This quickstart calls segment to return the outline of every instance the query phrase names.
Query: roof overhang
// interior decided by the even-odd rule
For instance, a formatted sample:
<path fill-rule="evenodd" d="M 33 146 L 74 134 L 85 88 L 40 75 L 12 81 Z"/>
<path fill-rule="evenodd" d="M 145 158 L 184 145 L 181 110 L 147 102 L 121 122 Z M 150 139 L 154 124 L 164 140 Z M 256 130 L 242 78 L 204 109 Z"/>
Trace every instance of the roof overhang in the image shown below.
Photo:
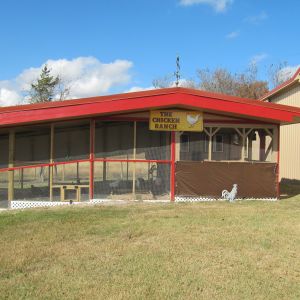
<path fill-rule="evenodd" d="M 155 90 L 106 96 L 39 104 L 10 107 L 5 107 L 0 109 L 0 127 L 9 127 L 35 123 L 52 122 L 82 118 L 112 115 L 124 113 L 170 108 L 179 108 L 197 110 L 242 118 L 255 120 L 275 124 L 283 124 L 296 123 L 300 122 L 300 109 L 298 108 L 255 100 L 247 99 L 183 88 L 170 88 L 168 89 L 159 89 Z"/>

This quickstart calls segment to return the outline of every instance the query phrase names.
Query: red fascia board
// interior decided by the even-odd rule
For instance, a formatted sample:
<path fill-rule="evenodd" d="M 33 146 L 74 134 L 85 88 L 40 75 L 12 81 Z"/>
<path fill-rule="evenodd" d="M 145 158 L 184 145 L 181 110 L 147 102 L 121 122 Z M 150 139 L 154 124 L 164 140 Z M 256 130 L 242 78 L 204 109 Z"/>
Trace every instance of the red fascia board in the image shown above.
<path fill-rule="evenodd" d="M 142 97 L 127 99 L 85 103 L 85 105 L 75 105 L 52 107 L 40 109 L 9 112 L 0 114 L 0 126 L 7 126 L 21 124 L 62 120 L 83 117 L 91 117 L 101 115 L 117 114 L 127 112 L 143 111 L 151 109 L 155 109 L 171 107 L 182 107 L 192 109 L 198 109 L 210 112 L 220 112 L 241 117 L 256 118 L 266 121 L 277 123 L 284 122 L 293 122 L 293 117 L 300 117 L 300 109 L 296 109 L 292 107 L 252 100 L 247 101 L 246 99 L 230 101 L 223 99 L 217 99 L 185 93 L 182 91 L 176 93 L 159 95 L 148 97 Z"/>
<path fill-rule="evenodd" d="M 272 103 L 263 102 L 259 100 L 250 99 L 246 98 L 242 98 L 224 95 L 219 94 L 215 94 L 201 91 L 198 92 L 197 90 L 190 90 L 188 89 L 184 91 L 186 94 L 203 96 L 204 97 L 212 98 L 218 100 L 224 100 L 235 103 L 242 103 L 256 106 L 257 107 L 263 107 L 276 109 L 293 112 L 300 113 L 300 108 L 292 106 L 285 105 Z M 218 96 L 220 95 L 223 97 L 215 97 Z"/>
<path fill-rule="evenodd" d="M 18 112 L 49 109 L 53 108 L 62 107 L 68 108 L 68 107 L 76 105 L 84 105 L 98 103 L 108 103 L 112 101 L 117 101 L 129 99 L 140 99 L 146 97 L 152 97 L 156 96 L 169 95 L 171 98 L 173 94 L 179 93 L 183 94 L 200 96 L 206 98 L 211 98 L 217 100 L 226 100 L 232 102 L 253 104 L 261 106 L 271 107 L 273 104 L 275 109 L 278 104 L 265 103 L 256 100 L 238 97 L 215 93 L 192 89 L 184 88 L 166 88 L 164 89 L 159 89 L 137 92 L 118 94 L 113 95 L 92 97 L 72 100 L 58 101 L 46 103 L 31 104 L 27 105 L 16 106 L 6 107 L 0 108 L 0 117 L 3 113 L 14 112 Z M 286 106 L 286 110 L 297 111 L 297 108 Z"/>
<path fill-rule="evenodd" d="M 149 97 L 164 95 L 171 95 L 175 93 L 182 93 L 194 95 L 211 98 L 219 100 L 226 100 L 234 102 L 253 102 L 253 99 L 242 98 L 221 94 L 199 90 L 184 88 L 176 87 L 178 88 L 173 88 L 157 89 L 138 92 L 127 93 L 110 95 L 106 96 L 101 96 L 86 98 L 71 100 L 57 101 L 45 103 L 29 104 L 17 106 L 4 107 L 0 108 L 0 114 L 10 112 L 24 111 L 31 110 L 29 111 L 36 110 L 47 109 L 57 107 L 67 107 L 75 105 L 84 105 L 92 103 L 99 103 L 129 99 Z"/>
<path fill-rule="evenodd" d="M 260 100 L 264 101 L 265 100 L 271 96 L 272 96 L 283 89 L 284 88 L 289 86 L 294 83 L 295 80 L 300 73 L 300 67 L 299 67 L 293 76 L 289 79 L 273 89 L 260 98 Z"/>
<path fill-rule="evenodd" d="M 175 93 L 177 91 L 182 88 L 166 88 L 164 89 L 157 89 L 138 92 L 134 92 L 128 93 L 101 96 L 77 99 L 72 100 L 56 101 L 44 103 L 29 104 L 16 106 L 0 107 L 0 114 L 10 112 L 23 111 L 39 109 L 47 109 L 57 107 L 66 107 L 76 105 L 85 105 L 91 103 L 107 102 L 128 99 L 146 97 Z"/>

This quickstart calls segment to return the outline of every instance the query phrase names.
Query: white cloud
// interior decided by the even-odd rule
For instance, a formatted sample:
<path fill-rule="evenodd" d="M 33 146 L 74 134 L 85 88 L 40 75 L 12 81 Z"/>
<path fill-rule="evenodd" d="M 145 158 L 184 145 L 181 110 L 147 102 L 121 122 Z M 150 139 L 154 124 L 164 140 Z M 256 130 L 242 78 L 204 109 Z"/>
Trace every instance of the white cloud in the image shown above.
<path fill-rule="evenodd" d="M 260 53 L 262 54 L 258 54 L 252 57 L 250 61 L 250 64 L 257 64 L 264 60 L 268 57 L 268 54 L 264 53 Z"/>
<path fill-rule="evenodd" d="M 279 81 L 282 82 L 283 82 L 289 79 L 293 76 L 300 66 L 300 65 L 295 65 L 297 66 L 287 66 L 280 70 L 279 69 L 278 75 Z"/>
<path fill-rule="evenodd" d="M 25 92 L 29 90 L 32 82 L 34 82 L 38 77 L 44 65 L 47 64 L 54 76 L 59 75 L 62 79 L 71 88 L 70 93 L 68 98 L 76 98 L 94 96 L 108 93 L 110 89 L 124 85 L 129 83 L 131 79 L 130 70 L 133 66 L 132 62 L 125 60 L 116 60 L 110 63 L 104 63 L 93 57 L 79 57 L 72 60 L 62 59 L 46 61 L 43 65 L 35 68 L 29 68 L 20 73 L 17 77 L 11 80 L 0 81 L 0 105 L 12 105 L 24 102 L 27 100 Z"/>
<path fill-rule="evenodd" d="M 233 3 L 233 0 L 180 0 L 179 4 L 185 6 L 189 6 L 199 4 L 205 4 L 209 5 L 213 7 L 215 11 L 220 12 L 224 12 L 228 7 L 230 5 Z"/>
<path fill-rule="evenodd" d="M 245 17 L 245 21 L 252 24 L 257 25 L 266 20 L 269 16 L 263 11 L 257 15 L 247 17 L 246 19 Z"/>
<path fill-rule="evenodd" d="M 132 87 L 129 89 L 123 92 L 126 93 L 137 92 L 151 90 L 155 89 L 155 87 L 154 86 L 146 87 L 132 86 L 134 87 Z"/>
<path fill-rule="evenodd" d="M 7 89 L 3 87 L 4 88 L 0 88 L 0 106 L 6 106 L 13 105 L 17 103 L 18 103 L 19 99 L 20 99 L 20 95 L 16 92 L 13 90 Z"/>
<path fill-rule="evenodd" d="M 233 39 L 237 38 L 240 34 L 240 31 L 235 31 L 231 32 L 225 36 L 227 39 Z"/>
<path fill-rule="evenodd" d="M 176 81 L 172 79 L 168 80 L 165 81 L 167 82 L 162 82 L 162 87 L 158 87 L 152 86 L 146 87 L 134 86 L 123 92 L 126 93 L 135 92 L 152 90 L 160 88 L 171 88 L 176 87 Z M 179 87 L 183 87 L 192 88 L 193 87 L 192 82 L 193 81 L 183 78 L 181 79 L 179 79 L 178 85 Z"/>

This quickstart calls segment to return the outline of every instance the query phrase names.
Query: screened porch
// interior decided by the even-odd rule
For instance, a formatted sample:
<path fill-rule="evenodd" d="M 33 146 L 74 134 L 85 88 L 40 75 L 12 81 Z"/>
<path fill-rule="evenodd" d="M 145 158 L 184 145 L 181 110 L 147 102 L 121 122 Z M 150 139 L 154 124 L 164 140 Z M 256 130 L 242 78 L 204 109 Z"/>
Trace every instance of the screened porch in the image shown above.
<path fill-rule="evenodd" d="M 270 162 L 277 163 L 278 145 L 278 127 L 273 125 L 225 124 L 215 124 L 205 123 L 204 132 L 182 132 L 150 131 L 148 119 L 138 120 L 113 120 L 107 119 L 94 119 L 25 126 L 8 129 L 2 129 L 0 133 L 0 200 L 1 206 L 7 206 L 10 201 L 67 201 L 82 202 L 94 199 L 125 200 L 171 200 L 175 195 L 175 170 L 177 161 L 197 162 L 201 161 L 265 163 Z"/>

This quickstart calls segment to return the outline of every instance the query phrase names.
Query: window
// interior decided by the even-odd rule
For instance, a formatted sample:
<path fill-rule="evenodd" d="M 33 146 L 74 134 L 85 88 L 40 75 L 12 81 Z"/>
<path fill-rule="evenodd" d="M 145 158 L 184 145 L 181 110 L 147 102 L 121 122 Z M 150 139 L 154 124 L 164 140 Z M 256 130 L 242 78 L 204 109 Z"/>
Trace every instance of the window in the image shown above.
<path fill-rule="evenodd" d="M 219 134 L 218 134 L 213 137 L 213 152 L 223 152 L 223 135 Z"/>
<path fill-rule="evenodd" d="M 190 136 L 186 134 L 182 134 L 180 137 L 180 151 L 183 152 L 189 152 L 190 148 Z"/>

